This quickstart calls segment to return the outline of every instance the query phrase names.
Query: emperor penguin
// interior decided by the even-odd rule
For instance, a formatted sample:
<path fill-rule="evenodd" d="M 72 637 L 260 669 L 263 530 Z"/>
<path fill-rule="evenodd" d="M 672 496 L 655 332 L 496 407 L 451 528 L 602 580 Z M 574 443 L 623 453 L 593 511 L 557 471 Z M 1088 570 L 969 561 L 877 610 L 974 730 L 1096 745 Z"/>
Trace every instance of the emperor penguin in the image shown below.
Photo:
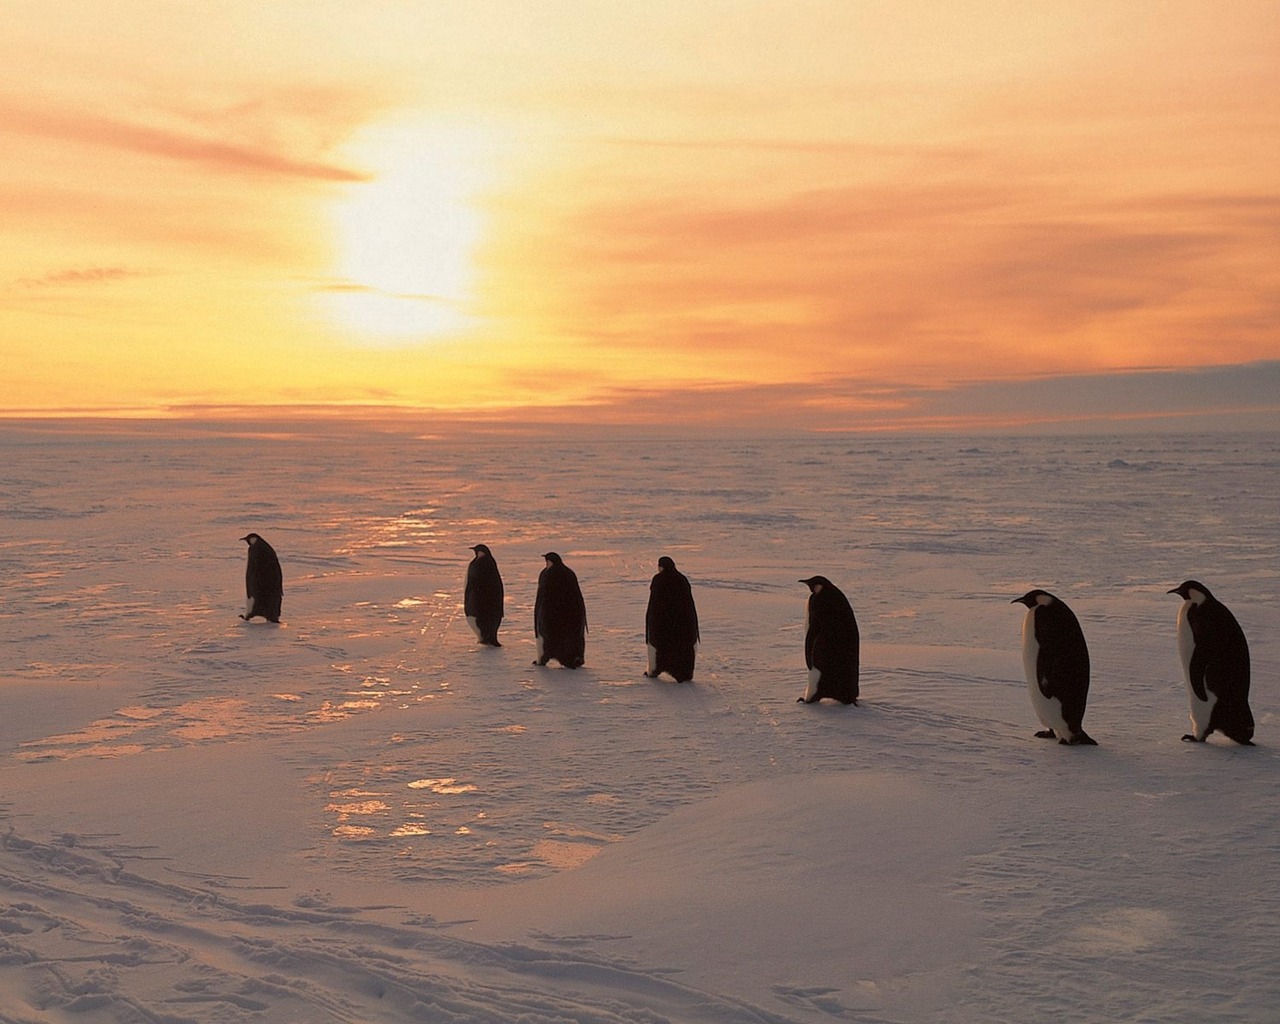
<path fill-rule="evenodd" d="M 250 533 L 241 539 L 248 544 L 246 576 L 246 607 L 240 617 L 247 621 L 257 616 L 261 616 L 271 622 L 278 623 L 281 612 L 283 588 L 281 567 L 275 550 L 256 533 Z"/>
<path fill-rule="evenodd" d="M 1042 589 L 1035 589 L 1011 602 L 1025 604 L 1028 609 L 1022 628 L 1022 655 L 1032 706 L 1044 729 L 1034 735 L 1043 738 L 1058 738 L 1061 744 L 1097 745 L 1082 727 L 1090 681 L 1090 663 L 1086 642 L 1076 616 L 1064 602 Z"/>
<path fill-rule="evenodd" d="M 659 571 L 651 580 L 645 623 L 648 666 L 645 677 L 654 678 L 665 671 L 681 684 L 693 679 L 697 645 L 700 639 L 697 611 L 688 578 L 676 568 L 674 560 L 666 555 L 658 560 Z"/>
<path fill-rule="evenodd" d="M 1183 741 L 1203 742 L 1215 729 L 1241 745 L 1253 745 L 1254 721 L 1248 702 L 1250 683 L 1250 660 L 1248 646 L 1243 630 L 1230 610 L 1213 596 L 1206 586 L 1195 580 L 1188 580 L 1168 592 L 1184 598 L 1177 617 L 1177 645 L 1188 693 L 1193 732 L 1182 736 Z"/>
<path fill-rule="evenodd" d="M 566 566 L 558 553 L 550 552 L 544 555 L 545 565 L 539 576 L 534 611 L 535 636 L 538 656 L 534 664 L 544 667 L 551 658 L 558 661 L 566 668 L 575 669 L 581 667 L 585 660 L 585 637 L 588 630 L 585 605 L 577 576 L 572 569 Z"/>
<path fill-rule="evenodd" d="M 810 594 L 806 606 L 805 660 L 808 671 L 807 691 L 797 702 L 814 703 L 825 697 L 856 706 L 859 694 L 860 636 L 856 618 L 848 599 L 827 577 L 819 575 L 798 581 L 809 586 Z"/>
<path fill-rule="evenodd" d="M 504 590 L 502 578 L 495 559 L 487 545 L 479 543 L 471 548 L 474 554 L 467 571 L 464 598 L 464 613 L 471 628 L 480 644 L 495 647 L 501 647 L 497 634 L 504 615 Z"/>

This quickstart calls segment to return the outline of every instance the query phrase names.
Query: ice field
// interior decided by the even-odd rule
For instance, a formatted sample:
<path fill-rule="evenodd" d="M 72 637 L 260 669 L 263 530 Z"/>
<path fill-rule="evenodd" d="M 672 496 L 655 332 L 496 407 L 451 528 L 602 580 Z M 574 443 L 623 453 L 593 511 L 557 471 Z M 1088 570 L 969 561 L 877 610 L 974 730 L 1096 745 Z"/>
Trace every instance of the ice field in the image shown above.
<path fill-rule="evenodd" d="M 1263 1022 L 1280 1004 L 1280 523 L 1280 434 L 1024 438 L 835 436 L 680 440 L 608 435 L 432 433 L 364 424 L 0 423 L 0 1022 L 515 1022 L 519 1024 L 703 1022 Z M 1251 642 L 1256 747 L 1183 743 L 1188 707 L 1173 635 L 1179 601 L 1167 589 L 1198 577 L 1235 613 Z M 1096 749 L 1038 741 L 1020 658 L 1021 593 L 1047 588 L 1075 609 L 1094 665 L 1086 725 Z M 803 577 L 822 573 L 849 595 L 863 634 L 861 706 L 795 704 L 805 685 Z M 703 636 L 693 683 L 644 679 L 647 583 L 664 553 L 692 580 Z M 533 590 L 548 549 L 578 572 L 591 625 L 582 670 L 533 667 Z M 478 648 L 461 612 L 470 544 L 491 546 L 507 585 L 502 649 Z M 286 578 L 282 624 L 242 623 L 245 534 L 253 529 L 276 547 Z"/>

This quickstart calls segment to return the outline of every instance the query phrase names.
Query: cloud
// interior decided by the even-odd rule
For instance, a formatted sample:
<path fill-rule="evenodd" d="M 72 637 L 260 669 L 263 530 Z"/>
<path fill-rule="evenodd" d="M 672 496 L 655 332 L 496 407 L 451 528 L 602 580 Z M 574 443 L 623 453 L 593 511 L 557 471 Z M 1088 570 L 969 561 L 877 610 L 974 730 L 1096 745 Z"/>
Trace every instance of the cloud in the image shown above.
<path fill-rule="evenodd" d="M 1274 255 L 1280 235 L 1280 196 L 1271 194 L 1187 193 L 1109 197 L 1015 178 L 994 167 L 987 176 L 974 167 L 962 182 L 919 178 L 795 191 L 745 202 L 702 194 L 595 205 L 563 233 L 562 324 L 597 345 L 669 352 L 683 360 L 698 352 L 709 366 L 716 351 L 737 363 L 766 362 L 773 376 L 797 378 L 817 364 L 834 371 L 881 373 L 891 359 L 904 374 L 971 374 L 975 366 L 1019 375 L 1131 365 L 1197 364 L 1208 355 L 1255 359 L 1276 354 L 1274 328 L 1266 326 L 1280 282 Z M 1235 333 L 1220 333 L 1228 318 Z"/>
<path fill-rule="evenodd" d="M 105 283 L 151 276 L 156 272 L 120 266 L 90 266 L 64 269 L 49 272 L 39 277 L 19 279 L 16 283 L 19 287 L 34 288 L 58 287 Z"/>
<path fill-rule="evenodd" d="M 229 172 L 263 174 L 332 182 L 355 182 L 367 180 L 367 174 L 323 161 L 296 158 L 269 148 L 254 146 L 206 134 L 161 127 L 89 113 L 36 108 L 0 100 L 0 131 L 154 156 L 213 167 Z"/>
<path fill-rule="evenodd" d="M 945 387 L 926 387 L 892 379 L 836 378 L 773 384 L 740 385 L 708 383 L 670 388 L 601 388 L 590 402 L 539 411 L 535 418 L 636 426 L 664 424 L 720 430 L 777 432 L 780 424 L 793 431 L 961 431 L 1032 432 L 1199 429 L 1280 429 L 1280 360 L 1241 365 L 1064 375 L 1015 380 L 978 380 Z M 512 410 L 514 419 L 530 413 Z"/>

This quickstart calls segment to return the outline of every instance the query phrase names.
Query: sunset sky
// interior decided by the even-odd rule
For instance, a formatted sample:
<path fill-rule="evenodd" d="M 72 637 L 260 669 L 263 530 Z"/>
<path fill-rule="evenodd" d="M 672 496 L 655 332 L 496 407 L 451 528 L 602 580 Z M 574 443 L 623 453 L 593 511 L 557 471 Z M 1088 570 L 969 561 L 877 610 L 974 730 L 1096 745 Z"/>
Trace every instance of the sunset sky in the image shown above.
<path fill-rule="evenodd" d="M 0 343 L 7 413 L 232 413 L 259 406 L 418 409 L 461 419 L 836 429 L 1135 425 L 1280 427 L 1280 3 L 1245 0 L 884 0 L 537 0 L 217 0 L 7 0 L 0 18 Z"/>

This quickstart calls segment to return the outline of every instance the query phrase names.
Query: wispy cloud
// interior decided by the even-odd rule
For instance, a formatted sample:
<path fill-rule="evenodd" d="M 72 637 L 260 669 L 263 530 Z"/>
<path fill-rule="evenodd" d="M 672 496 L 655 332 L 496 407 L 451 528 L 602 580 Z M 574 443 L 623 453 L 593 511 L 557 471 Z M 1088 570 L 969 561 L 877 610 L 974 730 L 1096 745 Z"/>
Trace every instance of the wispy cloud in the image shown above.
<path fill-rule="evenodd" d="M 15 283 L 19 288 L 51 288 L 108 283 L 136 278 L 154 276 L 155 271 L 119 266 L 90 266 L 69 268 L 52 271 L 40 276 L 19 279 Z"/>
<path fill-rule="evenodd" d="M 0 99 L 0 131 L 10 133 L 155 156 L 171 160 L 196 163 L 230 172 L 274 175 L 334 182 L 358 182 L 368 178 L 363 172 L 322 161 L 293 157 L 288 154 L 231 140 L 85 112 L 73 112 L 35 107 Z"/>
<path fill-rule="evenodd" d="M 593 400 L 570 410 L 567 418 L 624 425 L 693 423 L 710 429 L 775 431 L 781 425 L 797 431 L 1030 430 L 1038 431 L 1200 429 L 1280 429 L 1280 360 L 1252 364 L 1052 376 L 1031 379 L 974 381 L 950 386 L 927 387 L 890 379 L 829 378 L 800 383 L 745 385 L 705 384 L 672 388 L 601 388 Z"/>
<path fill-rule="evenodd" d="M 1244 358 L 1266 356 L 1275 340 L 1262 317 L 1240 314 L 1269 310 L 1280 287 L 1280 269 L 1273 258 L 1280 232 L 1280 196 L 1212 193 L 1123 198 L 1085 197 L 996 174 L 992 184 L 919 181 L 801 191 L 750 205 L 708 198 L 600 205 L 581 217 L 570 234 L 581 246 L 565 259 L 566 302 L 586 313 L 580 321 L 599 325 L 598 343 L 643 348 L 681 345 L 700 352 L 721 348 L 775 357 L 781 342 L 793 353 L 792 374 L 800 377 L 813 362 L 874 372 L 890 353 L 905 367 L 961 372 L 966 362 L 1003 361 L 1016 374 L 1129 363 L 1201 362 L 1207 345 L 1222 345 L 1221 316 L 1232 315 Z M 590 266 L 590 277 L 576 275 L 577 266 Z"/>

